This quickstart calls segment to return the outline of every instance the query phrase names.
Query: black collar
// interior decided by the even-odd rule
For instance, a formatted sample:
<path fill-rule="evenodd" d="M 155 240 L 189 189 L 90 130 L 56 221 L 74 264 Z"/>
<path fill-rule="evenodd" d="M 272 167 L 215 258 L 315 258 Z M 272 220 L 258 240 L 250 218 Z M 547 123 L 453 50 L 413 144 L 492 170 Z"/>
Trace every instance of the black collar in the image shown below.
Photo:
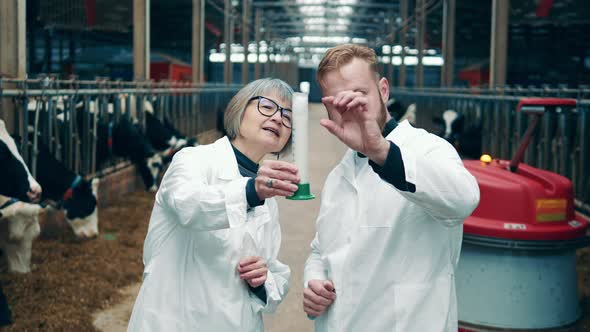
<path fill-rule="evenodd" d="M 68 200 L 73 196 L 73 192 L 82 181 L 82 177 L 79 175 L 77 175 L 72 182 L 70 186 L 66 191 L 63 196 L 62 199 L 64 202 Z"/>
<path fill-rule="evenodd" d="M 5 208 L 19 201 L 17 200 L 19 199 L 14 198 L 10 198 L 10 199 L 1 206 L 0 205 L 0 210 Z"/>
<path fill-rule="evenodd" d="M 398 122 L 392 117 L 385 125 L 382 132 L 383 137 L 387 137 L 398 125 Z M 357 152 L 357 155 L 362 158 L 366 158 L 366 156 L 359 152 Z"/>
<path fill-rule="evenodd" d="M 398 125 L 398 122 L 392 117 L 385 125 L 382 133 L 384 137 L 388 136 Z"/>
<path fill-rule="evenodd" d="M 237 160 L 238 166 L 240 166 L 240 168 L 244 168 L 248 173 L 251 173 L 256 174 L 258 170 L 259 165 L 254 162 L 241 152 L 232 144 L 231 145 Z"/>

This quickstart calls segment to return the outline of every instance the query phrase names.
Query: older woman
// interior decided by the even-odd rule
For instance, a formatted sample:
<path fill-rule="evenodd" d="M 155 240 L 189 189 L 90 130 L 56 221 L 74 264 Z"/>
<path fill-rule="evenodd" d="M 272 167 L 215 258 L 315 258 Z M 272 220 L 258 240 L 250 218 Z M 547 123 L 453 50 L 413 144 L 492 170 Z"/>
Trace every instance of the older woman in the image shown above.
<path fill-rule="evenodd" d="M 281 239 L 277 205 L 274 196 L 290 196 L 296 191 L 299 180 L 298 169 L 285 161 L 267 160 L 257 165 L 266 154 L 282 152 L 289 143 L 291 134 L 291 88 L 283 81 L 276 79 L 260 79 L 245 86 L 229 102 L 225 115 L 226 136 L 209 145 L 182 149 L 174 158 L 157 193 L 144 246 L 144 278 L 127 331 L 263 331 L 262 312 L 273 312 L 289 290 L 290 268 L 277 260 Z"/>

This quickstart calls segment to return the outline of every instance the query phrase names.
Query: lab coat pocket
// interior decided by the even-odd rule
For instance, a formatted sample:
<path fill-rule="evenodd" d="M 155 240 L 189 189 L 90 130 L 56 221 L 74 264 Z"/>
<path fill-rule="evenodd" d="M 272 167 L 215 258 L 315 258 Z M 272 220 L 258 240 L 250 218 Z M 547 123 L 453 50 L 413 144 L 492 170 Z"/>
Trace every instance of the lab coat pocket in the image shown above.
<path fill-rule="evenodd" d="M 452 308 L 450 308 L 452 295 L 452 280 L 451 276 L 445 276 L 431 282 L 423 283 L 404 283 L 398 284 L 394 287 L 395 295 L 394 305 L 395 327 L 395 332 L 447 332 L 449 324 L 448 320 L 452 318 L 450 314 Z"/>

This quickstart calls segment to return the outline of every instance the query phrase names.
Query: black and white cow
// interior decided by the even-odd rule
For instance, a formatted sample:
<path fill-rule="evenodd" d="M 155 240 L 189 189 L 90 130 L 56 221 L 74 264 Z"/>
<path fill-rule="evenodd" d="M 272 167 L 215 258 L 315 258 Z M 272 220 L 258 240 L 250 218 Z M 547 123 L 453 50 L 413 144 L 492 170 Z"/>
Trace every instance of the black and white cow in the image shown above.
<path fill-rule="evenodd" d="M 96 161 L 97 166 L 104 164 L 107 160 L 114 156 L 126 158 L 130 159 L 136 166 L 147 190 L 153 191 L 157 190 L 157 181 L 161 172 L 163 163 L 161 155 L 155 150 L 146 137 L 141 131 L 136 121 L 132 122 L 128 116 L 121 116 L 119 120 L 115 120 L 114 109 L 114 104 L 109 102 L 107 105 L 107 111 L 106 118 L 100 119 L 96 125 L 97 132 Z M 85 105 L 82 101 L 76 105 L 77 119 L 77 125 L 79 129 L 83 128 L 82 123 Z M 88 109 L 91 115 L 98 111 L 97 104 L 95 101 L 90 101 Z M 122 112 L 125 112 L 124 106 Z M 87 133 L 80 133 L 84 135 Z"/>
<path fill-rule="evenodd" d="M 153 105 L 147 101 L 144 104 L 146 129 L 145 131 L 147 137 L 154 148 L 159 151 L 163 159 L 164 163 L 171 161 L 173 155 L 184 147 L 196 145 L 196 139 L 188 138 L 183 135 L 171 125 L 165 116 L 162 123 L 154 114 Z"/>
<path fill-rule="evenodd" d="M 387 103 L 387 109 L 391 116 L 399 122 L 407 120 L 414 126 L 416 125 L 416 105 L 413 103 L 408 106 L 407 109 L 404 109 L 404 105 L 399 101 L 391 99 Z"/>
<path fill-rule="evenodd" d="M 98 179 L 88 181 L 81 176 L 68 169 L 65 165 L 54 157 L 50 152 L 47 146 L 42 143 L 39 138 L 37 147 L 38 155 L 33 160 L 36 164 L 37 173 L 36 178 L 43 188 L 42 199 L 43 203 L 49 200 L 56 202 L 58 207 L 64 210 L 66 222 L 70 225 L 75 235 L 79 238 L 89 238 L 98 235 L 97 201 L 96 196 L 98 184 Z M 58 111 L 63 111 L 64 104 L 62 99 L 55 100 Z M 29 102 L 29 111 L 34 110 L 38 105 L 36 100 L 31 99 Z M 58 120 L 59 126 L 63 131 L 63 115 Z M 35 137 L 32 129 L 29 136 L 31 143 Z"/>
<path fill-rule="evenodd" d="M 40 205 L 27 203 L 20 201 L 16 199 L 0 195 L 0 248 L 4 254 L 9 272 L 27 273 L 31 271 L 31 252 L 33 240 L 40 235 L 39 214 L 42 209 Z"/>
<path fill-rule="evenodd" d="M 90 238 L 98 235 L 97 192 L 99 180 L 96 178 L 91 181 L 86 180 L 80 175 L 70 170 L 61 162 L 56 159 L 45 145 L 39 144 L 38 148 L 39 152 L 37 159 L 37 173 L 36 177 L 44 189 L 42 197 L 44 200 L 48 199 L 59 203 L 59 207 L 64 210 L 66 220 L 78 238 Z"/>
<path fill-rule="evenodd" d="M 442 117 L 434 117 L 432 120 L 436 128 L 434 133 L 444 138 L 454 146 L 462 157 L 469 159 L 477 159 L 481 156 L 482 142 L 482 129 L 481 125 L 473 125 L 465 128 L 465 118 L 463 114 L 452 110 L 446 110 L 442 115 Z"/>
<path fill-rule="evenodd" d="M 157 190 L 157 181 L 163 166 L 162 158 L 152 146 L 148 140 L 141 132 L 138 127 L 125 117 L 121 117 L 118 122 L 110 121 L 107 123 L 99 123 L 97 127 L 97 165 L 102 164 L 113 155 L 129 158 L 136 166 L 147 190 L 153 191 Z"/>
<path fill-rule="evenodd" d="M 14 141 L 7 131 L 4 121 L 0 119 L 0 165 L 2 166 L 0 170 L 0 194 L 16 198 L 22 201 L 38 202 L 40 200 L 42 189 L 38 182 L 34 179 L 20 154 Z"/>

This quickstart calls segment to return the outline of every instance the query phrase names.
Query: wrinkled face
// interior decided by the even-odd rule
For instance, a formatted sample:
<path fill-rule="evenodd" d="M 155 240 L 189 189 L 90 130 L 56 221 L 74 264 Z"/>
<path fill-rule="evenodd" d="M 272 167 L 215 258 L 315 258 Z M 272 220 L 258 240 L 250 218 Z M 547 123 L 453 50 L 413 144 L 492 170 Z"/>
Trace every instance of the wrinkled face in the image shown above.
<path fill-rule="evenodd" d="M 97 199 L 98 179 L 94 179 L 91 184 L 85 181 L 78 186 L 74 191 L 71 198 L 63 204 L 66 211 L 66 220 L 77 237 L 83 239 L 88 238 L 92 238 L 98 235 L 98 226 Z"/>
<path fill-rule="evenodd" d="M 40 233 L 40 228 L 38 218 L 41 207 L 35 204 L 30 204 L 19 201 L 1 210 L 0 211 L 0 245 L 6 256 L 9 272 L 26 273 L 31 271 L 30 265 L 32 242 Z"/>
<path fill-rule="evenodd" d="M 336 70 L 326 73 L 320 83 L 323 96 L 337 96 L 340 92 L 349 90 L 362 93 L 368 100 L 368 110 L 374 113 L 378 116 L 380 125 L 383 126 L 388 115 L 386 105 L 387 100 L 389 96 L 389 84 L 385 78 L 377 79 L 376 75 L 371 69 L 369 64 L 365 61 L 360 59 L 354 58 L 352 61 Z"/>
<path fill-rule="evenodd" d="M 240 136 L 258 146 L 263 148 L 266 153 L 280 152 L 289 140 L 291 133 L 291 129 L 285 126 L 282 119 L 280 110 L 270 117 L 263 115 L 258 109 L 259 106 L 263 112 L 272 109 L 275 105 L 267 101 L 263 102 L 255 99 L 249 102 L 244 112 L 240 127 Z M 291 109 L 292 104 L 280 98 L 276 92 L 271 92 L 262 96 L 273 101 L 282 108 Z"/>

